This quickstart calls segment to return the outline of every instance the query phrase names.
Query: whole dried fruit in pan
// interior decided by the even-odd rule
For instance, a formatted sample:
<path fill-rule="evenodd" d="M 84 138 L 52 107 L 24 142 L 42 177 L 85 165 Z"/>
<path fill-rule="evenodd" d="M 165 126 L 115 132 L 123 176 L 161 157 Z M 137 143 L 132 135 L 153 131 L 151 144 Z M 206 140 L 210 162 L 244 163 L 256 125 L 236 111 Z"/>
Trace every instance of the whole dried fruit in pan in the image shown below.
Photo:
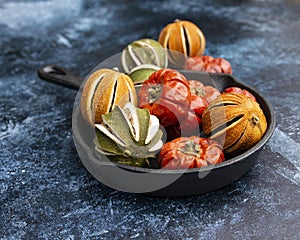
<path fill-rule="evenodd" d="M 204 72 L 215 73 L 219 73 L 232 74 L 232 68 L 230 63 L 226 60 L 222 58 L 214 58 L 210 56 L 198 56 L 194 57 L 191 57 L 186 60 L 185 64 L 184 69 L 189 70 Z"/>
<path fill-rule="evenodd" d="M 175 70 L 169 69 L 160 69 L 152 74 L 143 84 L 139 92 L 139 107 L 148 109 L 150 113 L 158 117 L 162 126 L 166 127 L 177 123 L 181 119 L 182 119 L 187 115 L 187 111 L 190 107 L 190 97 L 191 95 L 187 80 L 181 73 Z"/>
<path fill-rule="evenodd" d="M 224 156 L 221 145 L 215 141 L 211 139 L 202 138 L 195 136 L 189 137 L 181 137 L 174 140 L 163 145 L 159 155 L 159 162 L 162 168 L 167 169 L 176 169 L 199 168 L 204 167 L 209 165 L 213 165 L 224 161 Z"/>
<path fill-rule="evenodd" d="M 205 49 L 206 42 L 205 37 L 203 33 L 198 26 L 193 23 L 189 21 L 179 20 L 175 20 L 174 22 L 169 24 L 164 27 L 159 36 L 159 40 L 158 40 L 163 47 L 174 51 L 182 53 L 186 57 L 192 57 L 202 55 Z M 169 59 L 173 62 L 177 62 L 178 55 L 174 54 L 171 50 L 169 53 Z"/>
<path fill-rule="evenodd" d="M 121 63 L 123 68 L 126 73 L 128 73 L 137 66 L 144 64 L 149 64 L 154 65 L 160 68 L 166 68 L 168 64 L 168 61 L 166 49 L 164 49 L 160 43 L 152 39 L 146 38 L 144 39 L 136 40 L 131 43 L 123 49 L 121 57 Z"/>
<path fill-rule="evenodd" d="M 131 102 L 135 105 L 137 105 L 137 96 L 135 88 L 133 83 L 129 76 L 123 73 L 113 70 L 109 69 L 101 69 L 92 73 L 88 78 L 85 83 L 82 93 L 80 106 L 82 115 L 85 120 L 92 126 L 95 124 L 102 122 L 102 115 L 107 113 L 113 110 L 117 105 L 121 107 L 125 106 L 126 103 Z"/>
<path fill-rule="evenodd" d="M 256 98 L 248 91 L 244 89 L 242 89 L 238 87 L 230 87 L 228 88 L 227 88 L 223 91 L 226 93 L 233 93 L 244 94 L 246 96 L 251 98 L 252 100 L 256 101 Z"/>
<path fill-rule="evenodd" d="M 147 109 L 141 109 L 137 108 L 131 103 L 127 103 L 123 109 L 118 106 L 108 114 L 103 115 L 103 123 L 95 125 L 97 138 L 95 140 L 96 150 L 102 154 L 106 155 L 111 161 L 136 166 L 148 166 L 147 158 L 153 158 L 163 145 L 161 138 L 163 133 L 159 127 L 159 119 L 153 115 L 151 115 Z"/>
<path fill-rule="evenodd" d="M 258 103 L 250 98 L 242 94 L 227 93 L 223 93 L 215 99 L 204 112 L 202 116 L 202 124 L 205 135 L 209 136 L 223 145 L 224 152 L 230 155 L 234 155 L 242 153 L 250 148 L 260 141 L 267 128 L 267 122 L 264 114 Z"/>

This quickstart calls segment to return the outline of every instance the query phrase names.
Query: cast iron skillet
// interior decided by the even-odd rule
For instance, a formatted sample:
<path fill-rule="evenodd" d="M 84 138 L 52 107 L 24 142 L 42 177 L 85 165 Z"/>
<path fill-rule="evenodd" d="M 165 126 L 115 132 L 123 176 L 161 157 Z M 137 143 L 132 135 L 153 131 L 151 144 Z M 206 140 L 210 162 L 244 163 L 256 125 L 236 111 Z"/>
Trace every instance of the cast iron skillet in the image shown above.
<path fill-rule="evenodd" d="M 225 186 L 235 181 L 245 174 L 251 167 L 254 163 L 262 149 L 272 135 L 275 128 L 275 117 L 273 108 L 265 98 L 253 88 L 235 79 L 232 75 L 220 74 L 212 74 L 182 70 L 181 72 L 185 75 L 187 79 L 199 80 L 206 85 L 210 85 L 215 87 L 221 91 L 228 87 L 234 86 L 246 89 L 255 96 L 267 119 L 268 127 L 266 132 L 260 142 L 250 149 L 242 154 L 227 160 L 224 162 L 213 166 L 196 169 L 178 170 L 171 170 L 140 168 L 112 163 L 95 151 L 93 141 L 95 134 L 94 130 L 89 127 L 81 117 L 79 105 L 79 100 L 81 95 L 79 90 L 74 106 L 72 124 L 74 141 L 81 160 L 87 170 L 97 179 L 108 186 L 121 191 L 135 193 L 140 193 L 152 196 L 169 197 L 178 197 L 199 194 L 215 190 Z M 67 70 L 55 65 L 50 65 L 38 69 L 38 75 L 42 79 L 74 89 L 79 89 L 85 79 Z"/>

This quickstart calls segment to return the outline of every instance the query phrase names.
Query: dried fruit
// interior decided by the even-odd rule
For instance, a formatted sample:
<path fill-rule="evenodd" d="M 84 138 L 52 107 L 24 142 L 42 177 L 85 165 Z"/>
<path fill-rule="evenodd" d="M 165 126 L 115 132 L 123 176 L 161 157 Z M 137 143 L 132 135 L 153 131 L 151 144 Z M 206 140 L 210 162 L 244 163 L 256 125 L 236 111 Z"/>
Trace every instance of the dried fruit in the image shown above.
<path fill-rule="evenodd" d="M 192 96 L 194 96 L 195 104 L 194 102 L 195 108 L 194 106 L 195 111 L 199 114 L 202 114 L 204 110 L 203 106 L 202 105 L 202 101 L 199 100 L 201 104 L 200 104 L 198 108 L 197 109 L 196 103 L 197 105 L 197 99 L 201 98 L 209 103 L 211 103 L 216 97 L 220 95 L 220 94 L 219 90 L 211 86 L 205 85 L 201 82 L 196 80 L 189 80 L 189 85 L 191 92 Z M 207 107 L 206 105 L 205 108 Z"/>
<path fill-rule="evenodd" d="M 191 57 L 186 60 L 185 64 L 184 69 L 189 70 L 204 72 L 215 73 L 219 73 L 232 74 L 232 68 L 230 63 L 226 60 L 222 58 L 214 58 L 210 56 L 194 56 L 196 57 Z"/>
<path fill-rule="evenodd" d="M 187 21 L 180 20 L 176 20 L 172 23 L 171 23 L 164 27 L 159 36 L 159 41 L 163 47 L 171 50 L 176 51 L 175 53 L 171 51 L 169 54 L 169 59 L 173 62 L 178 62 L 179 55 L 176 55 L 177 52 L 181 53 L 186 57 L 190 57 L 202 55 L 205 49 L 206 42 L 205 37 L 203 33 L 198 26 L 191 22 Z"/>
<path fill-rule="evenodd" d="M 190 95 L 191 95 L 187 80 L 181 73 L 175 70 L 169 69 L 160 69 L 152 74 L 143 84 L 140 90 L 139 95 L 139 107 L 148 109 L 150 113 L 158 117 L 162 126 L 166 127 L 176 123 L 187 115 L 187 111 L 190 107 Z"/>
<path fill-rule="evenodd" d="M 127 47 L 123 49 L 121 57 L 121 62 L 125 72 L 128 73 L 137 66 L 144 64 L 149 64 L 154 65 L 160 68 L 165 68 L 168 64 L 168 60 L 166 50 L 162 47 L 160 43 L 155 40 L 146 38 L 147 39 L 142 39 L 134 41 L 127 46 Z"/>
<path fill-rule="evenodd" d="M 199 168 L 220 163 L 224 161 L 224 156 L 221 145 L 215 141 L 211 139 L 202 138 L 195 136 L 190 137 L 182 137 L 166 143 L 162 148 L 159 155 L 159 162 L 161 166 L 166 169 L 178 169 L 195 168 Z"/>
<path fill-rule="evenodd" d="M 96 146 L 96 150 L 103 154 L 108 156 L 110 160 L 125 164 L 136 166 L 148 166 L 147 158 L 155 157 L 157 151 L 164 145 L 161 139 L 162 135 L 162 131 L 159 127 L 159 119 L 153 115 L 151 115 L 147 109 L 141 109 L 137 108 L 131 103 L 127 103 L 123 109 L 117 106 L 114 110 L 107 114 L 103 115 L 103 123 L 95 125 L 97 137 L 95 141 Z"/>
<path fill-rule="evenodd" d="M 117 104 L 121 107 L 125 106 L 126 103 L 131 102 L 135 105 L 137 105 L 137 96 L 135 88 L 133 83 L 129 76 L 123 73 L 113 70 L 109 69 L 101 69 L 92 73 L 88 78 L 85 84 L 82 92 L 81 101 L 81 112 L 84 119 L 92 126 L 96 123 L 102 123 L 102 115 L 112 111 Z"/>
<path fill-rule="evenodd" d="M 223 144 L 224 152 L 230 155 L 242 153 L 250 148 L 260 141 L 267 128 L 267 122 L 264 114 L 258 103 L 242 94 L 227 93 L 223 93 L 215 99 L 204 112 L 202 116 L 202 124 L 205 135 L 209 136 Z"/>

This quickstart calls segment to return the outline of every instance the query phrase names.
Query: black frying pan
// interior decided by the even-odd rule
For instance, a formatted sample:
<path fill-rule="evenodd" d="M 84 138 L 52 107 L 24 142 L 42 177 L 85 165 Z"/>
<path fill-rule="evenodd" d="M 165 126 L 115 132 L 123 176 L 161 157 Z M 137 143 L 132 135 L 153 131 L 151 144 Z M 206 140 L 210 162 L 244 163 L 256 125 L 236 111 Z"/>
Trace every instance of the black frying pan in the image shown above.
<path fill-rule="evenodd" d="M 73 120 L 72 124 L 74 140 L 77 150 L 82 162 L 88 171 L 97 179 L 106 185 L 118 190 L 128 192 L 141 193 L 153 196 L 174 197 L 194 195 L 215 190 L 225 186 L 233 182 L 238 179 L 246 173 L 254 163 L 262 149 L 272 135 L 275 128 L 275 119 L 274 110 L 265 98 L 253 88 L 235 79 L 232 75 L 220 74 L 212 74 L 189 71 L 180 71 L 185 75 L 187 79 L 200 80 L 203 84 L 213 86 L 222 91 L 226 88 L 234 86 L 246 89 L 255 96 L 267 119 L 268 127 L 266 132 L 260 142 L 250 149 L 242 154 L 227 160 L 224 162 L 213 166 L 196 169 L 178 170 L 149 169 L 117 164 L 108 161 L 98 154 L 94 149 L 92 140 L 95 134 L 94 130 L 85 123 L 81 116 L 78 101 L 81 95 L 79 90 L 73 111 Z M 38 69 L 39 78 L 74 89 L 79 89 L 84 81 L 82 77 L 78 76 L 71 72 L 58 66 L 52 65 Z M 106 67 L 100 64 L 97 68 Z"/>

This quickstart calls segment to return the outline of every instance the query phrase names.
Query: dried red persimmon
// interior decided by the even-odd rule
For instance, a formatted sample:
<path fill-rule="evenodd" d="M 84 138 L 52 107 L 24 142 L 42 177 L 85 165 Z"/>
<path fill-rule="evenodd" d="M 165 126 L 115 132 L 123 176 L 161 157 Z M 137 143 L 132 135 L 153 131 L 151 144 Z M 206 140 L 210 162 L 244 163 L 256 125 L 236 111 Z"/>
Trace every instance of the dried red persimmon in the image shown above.
<path fill-rule="evenodd" d="M 186 60 L 184 69 L 189 70 L 205 72 L 214 73 L 219 73 L 232 74 L 232 69 L 231 65 L 228 61 L 223 58 L 214 58 L 210 56 L 194 56 L 196 57 L 191 57 Z"/>
<path fill-rule="evenodd" d="M 169 69 L 161 69 L 150 75 L 150 77 L 142 84 L 139 94 L 139 107 L 148 109 L 150 113 L 158 117 L 161 125 L 165 127 L 178 123 L 179 120 L 185 118 L 190 108 L 191 94 L 188 82 L 184 76 L 179 72 L 175 70 Z"/>
<path fill-rule="evenodd" d="M 192 136 L 190 137 L 182 137 L 175 139 L 171 142 L 167 142 L 162 148 L 159 155 L 159 162 L 162 168 L 167 169 L 180 169 L 195 168 L 199 168 L 220 163 L 224 161 L 224 156 L 221 145 L 217 142 L 211 139 L 198 137 L 196 136 Z"/>

